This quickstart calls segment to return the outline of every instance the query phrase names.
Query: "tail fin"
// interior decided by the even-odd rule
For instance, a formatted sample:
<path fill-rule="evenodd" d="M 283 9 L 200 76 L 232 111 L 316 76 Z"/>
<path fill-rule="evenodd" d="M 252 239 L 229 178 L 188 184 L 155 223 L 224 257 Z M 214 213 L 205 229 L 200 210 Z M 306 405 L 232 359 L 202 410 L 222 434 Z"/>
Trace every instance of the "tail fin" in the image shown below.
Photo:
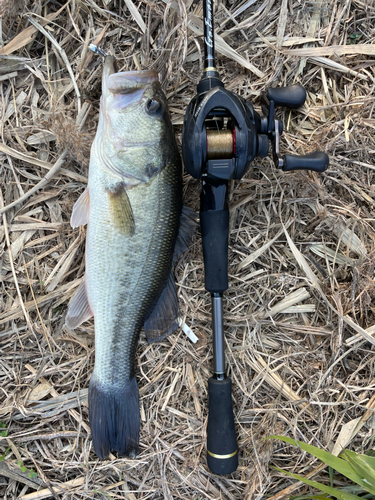
<path fill-rule="evenodd" d="M 117 451 L 121 456 L 125 455 L 133 457 L 138 454 L 139 435 L 140 425 L 139 396 L 137 383 L 135 377 L 129 380 L 120 388 L 115 388 L 111 386 L 105 386 L 101 384 L 92 376 L 89 386 L 89 415 L 92 438 L 95 452 L 100 459 L 104 459 L 112 451 Z"/>

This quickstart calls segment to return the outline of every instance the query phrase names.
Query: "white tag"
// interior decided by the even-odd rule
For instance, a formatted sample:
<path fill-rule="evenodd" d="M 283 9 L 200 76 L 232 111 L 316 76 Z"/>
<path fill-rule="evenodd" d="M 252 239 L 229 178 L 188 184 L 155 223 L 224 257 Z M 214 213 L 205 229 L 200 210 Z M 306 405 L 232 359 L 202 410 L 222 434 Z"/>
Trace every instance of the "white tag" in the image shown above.
<path fill-rule="evenodd" d="M 187 336 L 193 343 L 197 343 L 198 339 L 199 340 L 190 327 L 185 323 L 183 324 L 181 318 L 178 318 L 179 326 L 182 327 L 183 332 L 187 335 Z"/>

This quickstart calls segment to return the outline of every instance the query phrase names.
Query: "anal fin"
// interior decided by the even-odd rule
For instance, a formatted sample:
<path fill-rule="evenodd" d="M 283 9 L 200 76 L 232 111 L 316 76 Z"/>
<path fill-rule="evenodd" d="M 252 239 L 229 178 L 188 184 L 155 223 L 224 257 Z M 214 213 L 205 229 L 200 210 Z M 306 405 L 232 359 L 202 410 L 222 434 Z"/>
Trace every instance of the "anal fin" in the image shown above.
<path fill-rule="evenodd" d="M 180 255 L 185 252 L 188 248 L 191 242 L 192 238 L 196 231 L 198 226 L 197 220 L 197 215 L 190 207 L 183 206 L 180 221 L 179 233 L 178 234 L 175 246 L 173 258 L 173 264 L 175 264 Z"/>
<path fill-rule="evenodd" d="M 161 340 L 174 331 L 179 327 L 178 323 L 179 311 L 178 300 L 173 271 L 171 271 L 167 284 L 160 297 L 154 309 L 144 325 L 146 336 L 149 343 Z"/>
<path fill-rule="evenodd" d="M 65 320 L 66 326 L 70 329 L 74 329 L 84 322 L 90 319 L 93 315 L 89 305 L 87 296 L 85 280 L 85 276 L 84 276 L 81 283 L 78 288 L 69 305 L 67 314 Z"/>
<path fill-rule="evenodd" d="M 179 313 L 179 308 L 173 270 L 172 269 L 167 284 L 160 297 L 153 311 L 146 321 L 144 325 L 146 336 L 149 343 L 161 340 L 174 331 L 179 327 L 178 321 Z M 181 254 L 186 251 L 191 242 L 192 237 L 196 231 L 198 225 L 196 220 L 197 216 L 193 210 L 184 206 L 181 213 L 179 233 L 176 241 L 174 253 L 172 261 L 174 265 Z"/>

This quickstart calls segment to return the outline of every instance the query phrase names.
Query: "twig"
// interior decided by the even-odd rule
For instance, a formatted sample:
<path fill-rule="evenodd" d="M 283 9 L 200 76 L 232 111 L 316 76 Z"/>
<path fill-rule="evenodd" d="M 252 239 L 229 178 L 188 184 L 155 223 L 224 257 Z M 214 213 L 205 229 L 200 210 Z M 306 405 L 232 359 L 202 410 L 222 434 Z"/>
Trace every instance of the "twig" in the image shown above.
<path fill-rule="evenodd" d="M 33 288 L 31 283 L 24 256 L 22 256 L 23 258 L 24 267 L 27 277 L 32 295 L 35 305 L 42 327 L 44 334 L 50 350 L 51 354 L 53 354 L 52 348 L 51 347 L 46 329 L 42 318 L 37 304 Z"/>
<path fill-rule="evenodd" d="M 302 481 L 296 481 L 296 482 L 274 495 L 268 498 L 268 500 L 280 500 L 286 497 L 289 497 L 293 492 L 304 484 Z M 323 470 L 328 466 L 325 463 L 321 464 L 312 471 L 304 476 L 308 479 L 310 479 Z"/>
<path fill-rule="evenodd" d="M 45 489 L 41 490 L 28 494 L 18 497 L 18 500 L 40 500 L 54 496 L 54 493 L 60 493 L 64 492 L 68 493 L 68 490 L 75 487 L 82 486 L 85 482 L 87 478 L 83 477 L 68 481 L 64 483 L 61 483 L 57 486 L 51 486 L 52 491 L 49 489 Z"/>
<path fill-rule="evenodd" d="M 49 33 L 35 20 L 29 15 L 28 19 L 43 35 L 49 39 L 59 53 L 66 66 L 72 80 L 73 85 L 78 99 L 77 104 L 78 114 L 81 110 L 81 96 L 75 77 L 68 58 L 65 52 L 58 43 L 53 36 Z"/>
<path fill-rule="evenodd" d="M 13 258 L 11 248 L 11 244 L 9 236 L 8 223 L 7 225 L 6 215 L 3 210 L 0 211 L 3 216 L 3 224 L 7 246 L 8 247 L 9 261 L 17 292 L 20 304 L 22 310 L 28 326 L 31 332 L 35 335 L 28 313 L 25 307 L 24 302 L 20 290 L 16 273 L 13 261 Z M 0 189 L 0 210 L 4 207 L 3 195 Z"/>
<path fill-rule="evenodd" d="M 41 480 L 37 478 L 33 479 L 29 478 L 27 473 L 22 473 L 20 468 L 15 466 L 13 470 L 8 466 L 6 462 L 2 461 L 0 464 L 0 475 L 7 477 L 12 480 L 26 485 L 34 489 L 41 488 L 39 487 L 45 484 Z"/>
<path fill-rule="evenodd" d="M 10 209 L 26 200 L 28 198 L 47 184 L 50 179 L 58 172 L 64 162 L 65 157 L 68 153 L 68 149 L 66 147 L 52 168 L 38 184 L 37 184 L 22 196 L 5 207 L 2 205 L 0 210 L 0 214 L 3 214 Z"/>

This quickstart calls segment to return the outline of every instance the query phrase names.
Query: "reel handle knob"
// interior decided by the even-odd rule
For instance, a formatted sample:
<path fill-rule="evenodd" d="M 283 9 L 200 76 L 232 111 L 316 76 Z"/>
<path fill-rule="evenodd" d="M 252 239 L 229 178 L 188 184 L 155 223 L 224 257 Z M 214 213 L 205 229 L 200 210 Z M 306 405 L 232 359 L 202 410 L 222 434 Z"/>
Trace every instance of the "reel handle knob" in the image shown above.
<path fill-rule="evenodd" d="M 304 87 L 298 83 L 294 85 L 285 87 L 269 88 L 267 91 L 266 95 L 269 101 L 274 101 L 275 106 L 283 106 L 292 109 L 296 109 L 302 106 L 306 99 L 306 91 Z"/>
<path fill-rule="evenodd" d="M 237 441 L 232 404 L 232 383 L 230 377 L 220 380 L 211 377 L 208 382 L 209 400 L 209 413 L 207 431 L 207 463 L 210 470 L 216 474 L 229 474 L 235 471 L 238 466 L 238 456 Z"/>
<path fill-rule="evenodd" d="M 328 169 L 329 163 L 329 158 L 327 154 L 321 151 L 317 151 L 306 155 L 297 155 L 285 154 L 283 157 L 283 164 L 282 171 L 303 170 L 311 170 L 319 173 L 323 172 Z"/>

